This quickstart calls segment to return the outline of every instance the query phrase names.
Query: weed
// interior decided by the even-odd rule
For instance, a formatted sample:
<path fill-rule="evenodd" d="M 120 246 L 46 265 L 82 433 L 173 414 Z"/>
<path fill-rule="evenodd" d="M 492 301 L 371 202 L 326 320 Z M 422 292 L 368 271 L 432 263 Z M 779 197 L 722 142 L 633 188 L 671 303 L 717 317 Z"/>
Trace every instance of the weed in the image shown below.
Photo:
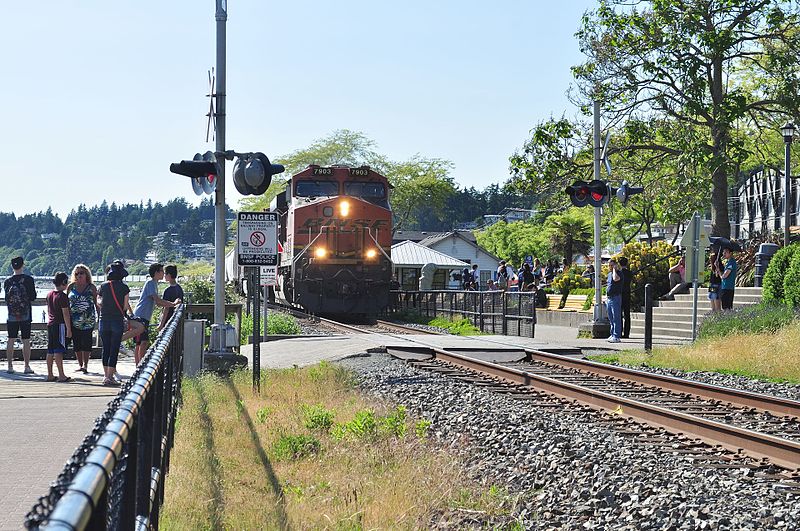
<path fill-rule="evenodd" d="M 719 338 L 738 333 L 772 333 L 786 326 L 796 319 L 797 315 L 793 309 L 785 305 L 777 303 L 762 303 L 757 305 L 709 315 L 703 322 L 698 333 L 700 339 Z"/>
<path fill-rule="evenodd" d="M 304 495 L 304 490 L 302 486 L 298 485 L 293 485 L 287 482 L 283 485 L 281 489 L 283 493 L 288 494 L 294 495 L 297 499 L 302 499 Z"/>
<path fill-rule="evenodd" d="M 240 418 L 241 416 L 245 411 L 245 405 L 243 400 L 240 399 L 236 401 L 236 404 L 237 418 Z"/>
<path fill-rule="evenodd" d="M 272 452 L 276 460 L 280 461 L 295 460 L 300 459 L 319 452 L 321 448 L 321 443 L 316 437 L 305 435 L 283 435 L 272 445 Z"/>
<path fill-rule="evenodd" d="M 333 424 L 335 413 L 326 409 L 321 405 L 314 405 L 310 406 L 306 405 L 302 405 L 301 408 L 304 418 L 304 423 L 307 428 L 314 430 L 329 431 Z"/>
<path fill-rule="evenodd" d="M 272 408 L 266 406 L 258 409 L 256 415 L 258 422 L 262 424 L 266 423 L 268 418 L 273 412 Z"/>
<path fill-rule="evenodd" d="M 392 413 L 379 419 L 380 431 L 385 434 L 396 437 L 404 437 L 407 431 L 406 420 L 406 407 L 401 405 L 396 408 Z"/>
<path fill-rule="evenodd" d="M 481 331 L 476 327 L 467 319 L 462 319 L 453 321 L 440 317 L 438 317 L 429 321 L 428 325 L 440 328 L 447 330 L 451 334 L 464 336 L 469 335 L 480 335 Z"/>
<path fill-rule="evenodd" d="M 416 437 L 422 439 L 426 439 L 431 425 L 431 421 L 424 419 L 420 419 L 422 420 L 417 421 L 415 425 L 415 433 Z"/>

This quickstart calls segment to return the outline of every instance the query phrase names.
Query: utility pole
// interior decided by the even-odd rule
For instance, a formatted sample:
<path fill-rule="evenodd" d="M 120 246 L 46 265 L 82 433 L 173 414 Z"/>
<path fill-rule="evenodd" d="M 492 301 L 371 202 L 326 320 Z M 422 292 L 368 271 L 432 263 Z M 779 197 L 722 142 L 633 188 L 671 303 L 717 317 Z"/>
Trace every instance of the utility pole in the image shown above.
<path fill-rule="evenodd" d="M 225 313 L 225 248 L 227 232 L 225 194 L 225 158 L 219 156 L 218 160 L 221 170 L 217 183 L 215 194 L 215 275 L 214 298 L 214 323 L 209 351 L 220 353 L 226 352 Z M 227 0 L 216 0 L 216 113 L 216 152 L 222 154 L 225 150 L 226 88 L 226 40 Z"/>

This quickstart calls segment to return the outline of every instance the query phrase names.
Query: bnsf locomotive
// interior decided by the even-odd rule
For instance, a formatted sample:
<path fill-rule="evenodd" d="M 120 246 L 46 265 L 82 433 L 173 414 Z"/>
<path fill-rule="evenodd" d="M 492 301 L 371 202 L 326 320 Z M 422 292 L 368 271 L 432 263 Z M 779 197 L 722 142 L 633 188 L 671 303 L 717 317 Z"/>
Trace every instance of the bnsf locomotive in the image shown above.
<path fill-rule="evenodd" d="M 313 165 L 292 177 L 285 191 L 274 199 L 270 209 L 279 213 L 280 265 L 278 271 L 278 296 L 315 314 L 345 314 L 366 316 L 375 315 L 388 305 L 391 273 L 391 248 L 392 232 L 388 179 L 367 167 L 322 167 Z"/>

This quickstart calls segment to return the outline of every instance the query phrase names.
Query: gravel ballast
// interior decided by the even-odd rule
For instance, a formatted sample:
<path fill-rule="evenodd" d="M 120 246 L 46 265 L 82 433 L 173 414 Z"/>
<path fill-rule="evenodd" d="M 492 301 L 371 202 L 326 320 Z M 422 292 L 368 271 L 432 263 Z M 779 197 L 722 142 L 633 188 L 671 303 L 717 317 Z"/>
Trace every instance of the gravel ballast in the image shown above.
<path fill-rule="evenodd" d="M 413 414 L 431 421 L 431 437 L 461 455 L 471 476 L 480 479 L 487 487 L 500 484 L 521 497 L 515 516 L 525 529 L 800 529 L 800 497 L 781 491 L 775 483 L 756 478 L 748 468 L 720 469 L 695 467 L 688 457 L 661 452 L 651 447 L 636 445 L 600 421 L 598 414 L 537 406 L 395 360 L 383 353 L 350 358 L 339 362 L 357 373 L 362 390 L 385 401 L 405 405 Z"/>

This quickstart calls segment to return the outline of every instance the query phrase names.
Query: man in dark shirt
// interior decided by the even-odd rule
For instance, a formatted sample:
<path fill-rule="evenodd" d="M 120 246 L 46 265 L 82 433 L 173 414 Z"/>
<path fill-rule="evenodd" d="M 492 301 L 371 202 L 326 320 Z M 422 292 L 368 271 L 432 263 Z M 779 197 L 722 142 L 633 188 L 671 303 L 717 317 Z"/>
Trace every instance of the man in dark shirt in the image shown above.
<path fill-rule="evenodd" d="M 608 263 L 609 271 L 607 279 L 607 304 L 608 316 L 611 326 L 610 334 L 608 341 L 612 343 L 619 343 L 621 334 L 621 309 L 622 277 L 619 273 L 619 265 L 613 257 Z"/>
<path fill-rule="evenodd" d="M 632 273 L 629 267 L 629 262 L 627 257 L 623 256 L 619 260 L 619 264 L 621 268 L 620 273 L 622 277 L 622 297 L 621 301 L 622 333 L 621 338 L 628 338 L 630 333 L 631 323 L 631 291 Z"/>
<path fill-rule="evenodd" d="M 162 298 L 167 301 L 171 302 L 182 301 L 184 298 L 184 293 L 182 288 L 177 282 L 177 267 L 174 265 L 169 265 L 164 268 L 164 279 L 169 285 L 165 290 Z M 159 331 L 167 324 L 174 311 L 174 307 L 164 307 L 158 329 Z"/>
<path fill-rule="evenodd" d="M 13 368 L 13 356 L 15 340 L 21 336 L 23 348 L 24 374 L 35 374 L 29 365 L 31 354 L 31 344 L 30 340 L 32 316 L 30 303 L 36 299 L 36 291 L 33 277 L 23 273 L 24 263 L 23 257 L 19 256 L 10 260 L 14 275 L 6 279 L 3 286 L 8 311 L 7 326 L 8 333 L 7 350 L 7 373 L 11 374 L 15 372 Z"/>

